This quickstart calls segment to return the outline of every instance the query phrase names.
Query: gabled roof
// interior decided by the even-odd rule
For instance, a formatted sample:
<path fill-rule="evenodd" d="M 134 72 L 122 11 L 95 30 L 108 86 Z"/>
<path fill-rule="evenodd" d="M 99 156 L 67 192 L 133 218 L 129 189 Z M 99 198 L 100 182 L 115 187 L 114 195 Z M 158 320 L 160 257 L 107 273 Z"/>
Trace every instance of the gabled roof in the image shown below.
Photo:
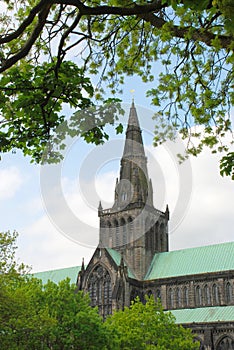
<path fill-rule="evenodd" d="M 233 323 L 234 311 L 234 306 L 218 306 L 216 307 L 209 307 L 189 309 L 184 309 L 170 310 L 172 314 L 176 317 L 176 323 L 179 324 L 188 324 L 195 323 L 218 322 L 225 322 L 232 321 Z"/>
<path fill-rule="evenodd" d="M 222 271 L 234 270 L 234 242 L 228 242 L 230 243 L 225 243 L 186 249 L 175 251 L 160 253 L 155 254 L 150 267 L 145 277 L 145 280 L 152 280 L 157 279 L 192 275 Z"/>
<path fill-rule="evenodd" d="M 69 278 L 71 282 L 72 283 L 76 284 L 79 271 L 81 270 L 81 266 L 73 266 L 75 267 L 71 267 L 60 269 L 52 270 L 41 272 L 33 273 L 32 276 L 33 277 L 40 279 L 41 279 L 43 284 L 46 284 L 49 280 L 57 284 L 58 283 L 63 280 L 67 278 Z"/>
<path fill-rule="evenodd" d="M 120 253 L 117 251 L 113 249 L 109 248 L 105 248 L 110 255 L 112 259 L 113 259 L 117 266 L 120 266 L 121 260 L 121 253 Z M 127 268 L 128 272 L 128 276 L 135 279 L 135 277 L 133 273 L 131 272 L 129 268 Z M 126 267 L 126 264 L 125 265 Z"/>

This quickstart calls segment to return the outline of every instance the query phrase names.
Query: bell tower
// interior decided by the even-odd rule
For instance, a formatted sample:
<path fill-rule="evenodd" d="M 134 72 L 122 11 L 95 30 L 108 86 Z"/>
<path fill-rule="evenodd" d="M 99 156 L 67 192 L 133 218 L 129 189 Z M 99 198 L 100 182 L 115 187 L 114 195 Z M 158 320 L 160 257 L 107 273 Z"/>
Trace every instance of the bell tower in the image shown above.
<path fill-rule="evenodd" d="M 165 212 L 155 209 L 153 205 L 153 193 L 152 182 L 148 175 L 147 163 L 142 138 L 142 133 L 140 127 L 136 109 L 133 100 L 130 110 L 123 154 L 120 164 L 120 176 L 116 179 L 116 183 L 113 208 L 103 209 L 100 202 L 98 210 L 98 214 L 100 218 L 100 228 L 99 247 L 110 248 L 122 253 L 123 258 L 136 278 L 142 281 L 156 252 L 161 252 L 168 251 L 168 231 L 169 211 L 167 207 Z"/>

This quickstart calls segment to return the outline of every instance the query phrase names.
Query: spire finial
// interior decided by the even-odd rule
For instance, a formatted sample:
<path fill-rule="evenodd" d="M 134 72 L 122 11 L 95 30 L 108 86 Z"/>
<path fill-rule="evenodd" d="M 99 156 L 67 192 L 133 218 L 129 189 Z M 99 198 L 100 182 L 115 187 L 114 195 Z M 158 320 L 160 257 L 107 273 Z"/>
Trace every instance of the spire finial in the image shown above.
<path fill-rule="evenodd" d="M 130 92 L 132 96 L 132 106 L 134 106 L 134 97 L 135 89 L 131 89 Z"/>

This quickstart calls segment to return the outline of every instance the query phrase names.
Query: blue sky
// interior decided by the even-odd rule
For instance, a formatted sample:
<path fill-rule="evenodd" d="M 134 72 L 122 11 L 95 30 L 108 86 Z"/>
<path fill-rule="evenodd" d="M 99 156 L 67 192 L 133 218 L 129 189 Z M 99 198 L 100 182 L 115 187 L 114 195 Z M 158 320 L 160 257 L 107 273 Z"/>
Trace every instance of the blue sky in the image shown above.
<path fill-rule="evenodd" d="M 47 174 L 41 166 L 30 163 L 30 159 L 23 157 L 19 150 L 14 154 L 3 154 L 0 166 L 0 190 L 1 230 L 15 230 L 19 232 L 18 247 L 18 259 L 32 266 L 33 271 L 39 271 L 76 265 L 80 265 L 84 256 L 86 264 L 91 256 L 98 239 L 98 227 L 97 206 L 100 198 L 105 208 L 111 207 L 113 201 L 115 180 L 118 175 L 119 163 L 122 152 L 124 134 L 118 137 L 113 135 L 104 146 L 96 147 L 86 144 L 80 140 L 74 140 L 66 154 L 64 162 L 59 167 L 51 166 Z M 233 240 L 234 217 L 233 212 L 233 197 L 234 191 L 233 182 L 228 178 L 221 178 L 219 174 L 218 163 L 219 156 L 210 155 L 210 151 L 206 150 L 197 158 L 190 159 L 187 163 L 179 166 L 175 158 L 176 148 L 182 145 L 180 140 L 175 143 L 168 143 L 157 148 L 151 147 L 153 125 L 150 117 L 153 113 L 150 107 L 150 102 L 144 96 L 145 87 L 138 79 L 132 80 L 128 79 L 124 89 L 123 100 L 126 104 L 127 115 L 132 98 L 130 90 L 135 89 L 134 98 L 143 131 L 143 136 L 147 151 L 149 174 L 153 181 L 155 206 L 162 211 L 168 203 L 171 212 L 170 231 L 170 249 L 176 249 L 218 243 Z M 60 202 L 60 196 L 56 197 L 56 188 L 53 188 L 53 174 L 59 172 L 59 185 L 67 211 Z M 45 176 L 52 176 L 50 188 L 44 185 Z"/>

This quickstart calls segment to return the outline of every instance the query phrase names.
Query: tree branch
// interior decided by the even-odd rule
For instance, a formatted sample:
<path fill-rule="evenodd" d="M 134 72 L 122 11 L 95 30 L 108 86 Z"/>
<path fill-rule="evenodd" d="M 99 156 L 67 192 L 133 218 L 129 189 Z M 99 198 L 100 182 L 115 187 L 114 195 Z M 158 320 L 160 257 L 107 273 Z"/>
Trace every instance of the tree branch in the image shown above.
<path fill-rule="evenodd" d="M 0 44 L 8 43 L 9 42 L 19 37 L 24 31 L 33 21 L 35 17 L 43 8 L 48 2 L 47 0 L 41 0 L 30 12 L 28 16 L 22 23 L 17 30 L 10 34 L 5 36 L 0 36 Z"/>
<path fill-rule="evenodd" d="M 208 31 L 203 29 L 204 30 L 195 29 L 193 33 L 191 35 L 193 40 L 202 42 L 209 46 L 212 46 L 212 42 L 216 37 L 216 35 Z M 144 13 L 137 16 L 148 22 L 153 26 L 159 29 L 162 28 L 163 25 L 167 23 L 165 20 L 160 17 L 158 17 L 154 14 L 152 13 L 144 14 Z M 182 28 L 178 26 L 175 25 L 171 27 L 171 31 L 172 31 L 175 37 L 181 38 L 185 38 L 189 31 L 190 31 L 191 34 L 191 28 L 189 27 Z M 232 40 L 230 37 L 222 35 L 218 35 L 222 48 L 227 49 L 230 47 Z"/>
<path fill-rule="evenodd" d="M 3 61 L 2 65 L 0 68 L 0 73 L 6 70 L 12 66 L 19 60 L 25 57 L 29 52 L 33 45 L 37 39 L 43 28 L 50 9 L 50 5 L 47 4 L 39 13 L 38 17 L 38 21 L 31 35 L 28 40 L 19 52 L 6 61 Z"/>

